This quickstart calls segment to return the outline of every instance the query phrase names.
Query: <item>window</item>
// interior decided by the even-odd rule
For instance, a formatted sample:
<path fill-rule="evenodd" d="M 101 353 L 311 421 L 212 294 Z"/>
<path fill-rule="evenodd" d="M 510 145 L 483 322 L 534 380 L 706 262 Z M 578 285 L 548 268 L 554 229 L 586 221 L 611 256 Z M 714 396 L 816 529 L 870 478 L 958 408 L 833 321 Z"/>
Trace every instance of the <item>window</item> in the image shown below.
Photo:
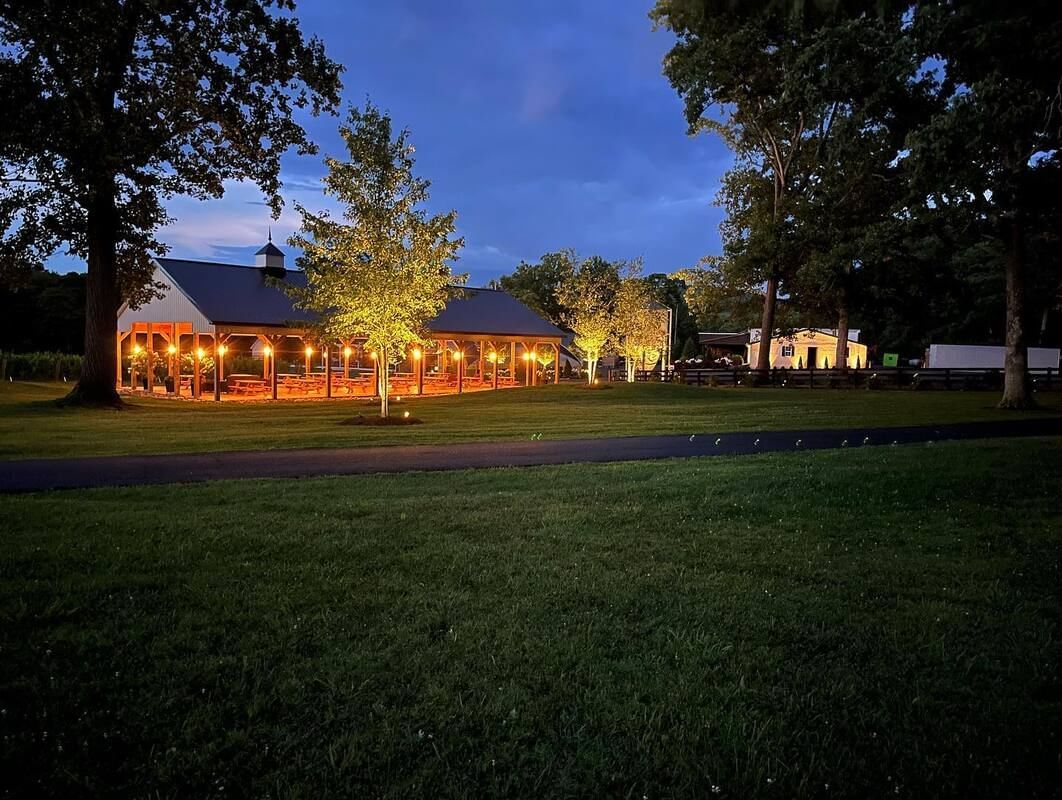
<path fill-rule="evenodd" d="M 781 356 L 784 357 L 792 358 L 795 350 L 794 345 L 790 344 L 786 344 L 781 346 Z"/>

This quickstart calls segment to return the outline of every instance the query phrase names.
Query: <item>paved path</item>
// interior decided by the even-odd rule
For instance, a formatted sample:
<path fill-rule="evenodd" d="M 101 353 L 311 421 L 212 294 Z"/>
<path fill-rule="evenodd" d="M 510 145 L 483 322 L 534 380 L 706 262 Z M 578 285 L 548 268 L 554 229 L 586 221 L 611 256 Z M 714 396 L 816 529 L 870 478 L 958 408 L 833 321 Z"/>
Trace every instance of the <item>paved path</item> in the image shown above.
<path fill-rule="evenodd" d="M 957 439 L 1055 435 L 1062 435 L 1062 418 L 891 428 L 869 428 L 652 436 L 566 440 L 517 441 L 432 445 L 257 451 L 0 461 L 0 492 L 21 492 L 56 489 L 175 483 L 223 479 L 274 478 L 445 470 L 691 457 L 900 444 Z"/>

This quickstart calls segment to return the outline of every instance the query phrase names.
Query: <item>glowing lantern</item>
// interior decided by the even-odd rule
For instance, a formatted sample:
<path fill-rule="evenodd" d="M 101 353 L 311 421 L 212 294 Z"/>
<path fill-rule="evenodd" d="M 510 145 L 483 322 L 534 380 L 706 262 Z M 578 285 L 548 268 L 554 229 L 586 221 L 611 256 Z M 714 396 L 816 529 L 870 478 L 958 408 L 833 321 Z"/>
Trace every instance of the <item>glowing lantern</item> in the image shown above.
<path fill-rule="evenodd" d="M 205 351 L 201 348 L 200 347 L 197 351 L 197 356 L 199 359 L 203 359 L 205 355 Z"/>
<path fill-rule="evenodd" d="M 265 346 L 263 349 L 263 354 L 267 357 L 271 356 L 272 352 L 272 350 L 270 346 Z"/>
<path fill-rule="evenodd" d="M 217 350 L 219 355 L 223 357 L 226 354 L 227 350 L 226 346 L 222 345 L 217 348 Z"/>
<path fill-rule="evenodd" d="M 419 360 L 422 356 L 422 352 L 420 348 L 415 348 L 412 353 L 414 360 Z"/>
<path fill-rule="evenodd" d="M 174 344 L 170 344 L 167 349 L 168 353 L 171 355 L 175 354 L 177 352 L 177 348 Z"/>
<path fill-rule="evenodd" d="M 529 361 L 531 357 L 529 353 L 525 351 L 522 356 L 522 357 L 524 361 Z"/>
<path fill-rule="evenodd" d="M 488 357 L 491 362 L 497 362 L 498 357 L 496 352 L 491 352 Z"/>
<path fill-rule="evenodd" d="M 460 360 L 462 359 L 464 355 L 462 351 L 459 350 L 454 352 L 454 356 L 453 356 L 456 360 Z"/>
<path fill-rule="evenodd" d="M 309 357 L 313 354 L 313 348 L 309 346 L 308 345 L 305 349 L 305 354 L 308 358 Z"/>
<path fill-rule="evenodd" d="M 343 353 L 344 357 L 349 359 L 352 353 L 352 349 L 348 346 L 344 348 Z"/>
<path fill-rule="evenodd" d="M 133 348 L 133 352 L 138 355 L 142 352 L 142 348 L 139 344 L 135 344 Z"/>
<path fill-rule="evenodd" d="M 377 355 L 375 351 L 372 351 L 370 354 L 371 359 L 375 360 L 377 359 Z"/>

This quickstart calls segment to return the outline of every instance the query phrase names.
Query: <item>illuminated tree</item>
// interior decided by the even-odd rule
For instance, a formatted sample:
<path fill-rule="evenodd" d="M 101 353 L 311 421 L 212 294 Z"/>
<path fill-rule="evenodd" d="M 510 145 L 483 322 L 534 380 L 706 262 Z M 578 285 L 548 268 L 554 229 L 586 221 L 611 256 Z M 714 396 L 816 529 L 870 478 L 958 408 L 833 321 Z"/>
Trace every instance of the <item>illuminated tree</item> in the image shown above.
<path fill-rule="evenodd" d="M 380 378 L 380 417 L 388 417 L 388 379 L 391 364 L 401 361 L 410 345 L 426 343 L 425 325 L 443 309 L 454 284 L 463 282 L 464 276 L 453 276 L 448 262 L 455 259 L 464 239 L 453 237 L 456 211 L 429 217 L 421 207 L 428 197 L 429 181 L 413 176 L 414 152 L 406 129 L 393 138 L 391 119 L 368 102 L 364 110 L 351 108 L 348 124 L 339 128 L 350 160 L 326 159 L 325 193 L 344 205 L 343 221 L 296 206 L 303 219 L 302 230 L 289 241 L 304 251 L 298 262 L 307 275 L 307 288 L 291 290 L 298 306 L 321 314 L 317 334 L 324 342 L 366 337 L 366 347 L 376 353 Z"/>
<path fill-rule="evenodd" d="M 558 291 L 558 301 L 567 308 L 566 323 L 575 332 L 574 345 L 582 354 L 587 363 L 588 382 L 593 384 L 598 363 L 607 350 L 614 337 L 614 303 L 621 280 L 621 273 L 627 266 L 622 262 L 609 262 L 595 255 L 573 267 L 569 277 Z M 570 256 L 575 263 L 574 254 Z"/>
<path fill-rule="evenodd" d="M 622 281 L 616 296 L 614 312 L 614 325 L 618 350 L 625 360 L 627 382 L 633 382 L 638 364 L 655 364 L 660 357 L 667 334 L 666 310 L 662 320 L 660 304 L 656 300 L 649 284 L 644 279 L 631 277 Z"/>

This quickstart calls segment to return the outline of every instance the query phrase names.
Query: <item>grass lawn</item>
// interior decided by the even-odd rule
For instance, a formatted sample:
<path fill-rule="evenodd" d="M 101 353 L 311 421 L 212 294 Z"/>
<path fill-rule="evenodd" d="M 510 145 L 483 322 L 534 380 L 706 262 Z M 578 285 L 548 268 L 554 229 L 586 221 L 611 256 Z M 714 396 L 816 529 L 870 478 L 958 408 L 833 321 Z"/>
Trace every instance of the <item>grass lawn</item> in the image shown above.
<path fill-rule="evenodd" d="M 996 410 L 997 392 L 920 392 L 777 389 L 715 389 L 657 384 L 615 384 L 611 390 L 588 391 L 576 384 L 412 400 L 396 406 L 396 414 L 408 409 L 427 424 L 402 428 L 367 428 L 337 424 L 357 413 L 372 414 L 375 407 L 364 400 L 237 404 L 192 403 L 152 399 L 134 400 L 129 411 L 58 409 L 49 401 L 62 395 L 69 386 L 52 384 L 0 384 L 0 459 L 91 455 L 435 443 L 483 440 L 526 439 L 537 433 L 548 439 L 651 434 L 881 425 L 925 424 L 1014 418 L 1015 413 Z M 1062 414 L 1062 394 L 1041 394 L 1042 414 Z"/>
<path fill-rule="evenodd" d="M 116 489 L 0 497 L 4 557 L 0 562 L 0 795 L 74 797 L 821 797 L 1057 797 L 1062 781 L 1062 502 L 1062 439 L 975 442 L 662 462 Z M 713 408 L 732 408 L 738 425 L 743 404 L 771 404 L 768 396 L 704 391 L 689 403 L 705 426 Z M 956 396 L 883 395 L 886 401 L 981 406 Z M 878 402 L 877 395 L 837 395 L 835 403 Z M 619 390 L 601 403 L 643 395 Z"/>

